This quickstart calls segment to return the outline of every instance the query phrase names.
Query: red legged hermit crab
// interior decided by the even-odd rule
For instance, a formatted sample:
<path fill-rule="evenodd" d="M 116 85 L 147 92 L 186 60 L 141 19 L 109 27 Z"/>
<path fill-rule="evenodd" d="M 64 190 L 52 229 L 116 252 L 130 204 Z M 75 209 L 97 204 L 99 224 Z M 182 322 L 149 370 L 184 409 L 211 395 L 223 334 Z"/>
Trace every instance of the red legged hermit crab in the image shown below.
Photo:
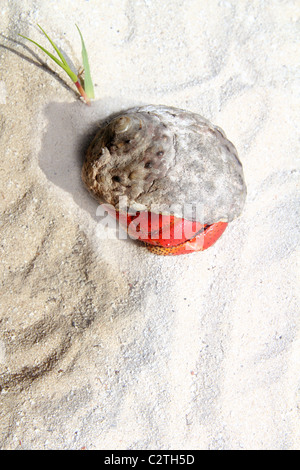
<path fill-rule="evenodd" d="M 150 105 L 130 109 L 114 117 L 100 128 L 88 149 L 82 172 L 82 178 L 88 189 L 99 202 L 105 202 L 109 205 L 108 212 L 114 213 L 120 224 L 126 228 L 131 237 L 143 241 L 149 250 L 155 253 L 165 255 L 176 255 L 204 250 L 212 245 L 222 234 L 230 221 L 239 216 L 244 205 L 246 194 L 246 186 L 244 180 L 242 166 L 234 146 L 226 137 L 222 130 L 197 114 L 171 107 Z"/>

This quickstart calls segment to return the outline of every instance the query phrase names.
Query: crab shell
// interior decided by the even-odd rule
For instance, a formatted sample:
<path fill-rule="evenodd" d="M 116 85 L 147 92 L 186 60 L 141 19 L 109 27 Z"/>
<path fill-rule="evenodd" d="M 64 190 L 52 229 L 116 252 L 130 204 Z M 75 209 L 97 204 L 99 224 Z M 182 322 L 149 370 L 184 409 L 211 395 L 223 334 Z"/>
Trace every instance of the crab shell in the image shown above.
<path fill-rule="evenodd" d="M 245 202 L 246 192 L 242 166 L 234 146 L 226 137 L 224 132 L 199 115 L 184 110 L 171 107 L 150 105 L 131 109 L 114 116 L 103 124 L 88 148 L 82 171 L 82 178 L 88 189 L 99 202 L 106 203 L 115 210 L 114 214 L 122 225 L 126 227 L 132 237 L 144 241 L 153 252 L 161 254 L 178 254 L 205 249 L 212 245 L 225 229 L 228 223 L 240 215 Z"/>

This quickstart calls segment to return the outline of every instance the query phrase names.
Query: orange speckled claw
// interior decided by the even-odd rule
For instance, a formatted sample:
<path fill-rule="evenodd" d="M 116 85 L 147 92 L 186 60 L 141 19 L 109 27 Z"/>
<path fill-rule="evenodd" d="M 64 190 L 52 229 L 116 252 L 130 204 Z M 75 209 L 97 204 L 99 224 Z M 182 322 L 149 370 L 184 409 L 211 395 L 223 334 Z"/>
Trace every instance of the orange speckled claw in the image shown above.
<path fill-rule="evenodd" d="M 171 256 L 192 253 L 198 251 L 202 251 L 208 248 L 214 244 L 223 233 L 227 227 L 228 223 L 223 222 L 219 222 L 214 224 L 207 226 L 192 239 L 179 244 L 175 246 L 170 246 L 170 247 L 146 244 L 148 250 L 155 254 L 166 256 Z"/>
<path fill-rule="evenodd" d="M 141 211 L 133 215 L 117 211 L 116 216 L 120 224 L 124 227 L 132 238 L 140 240 L 144 242 L 148 250 L 158 255 L 169 256 L 192 253 L 196 251 L 202 251 L 213 245 L 226 229 L 228 223 L 224 222 L 219 222 L 209 225 L 203 225 L 199 222 L 187 220 L 170 215 L 157 214 L 145 211 Z"/>

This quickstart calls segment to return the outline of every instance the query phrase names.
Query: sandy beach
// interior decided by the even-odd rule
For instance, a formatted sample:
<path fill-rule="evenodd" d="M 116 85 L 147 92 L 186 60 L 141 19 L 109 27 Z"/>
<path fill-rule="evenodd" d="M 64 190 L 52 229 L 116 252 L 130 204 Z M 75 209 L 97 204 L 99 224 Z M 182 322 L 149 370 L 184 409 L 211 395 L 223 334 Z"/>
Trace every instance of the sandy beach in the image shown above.
<path fill-rule="evenodd" d="M 294 450 L 300 448 L 299 219 L 299 3 L 295 0 L 187 0 L 123 0 L 105 1 L 95 0 L 2 0 L 0 7 L 0 158 L 0 449 L 117 449 Z M 115 112 L 143 104 L 162 104 L 194 111 L 222 128 L 237 148 L 244 170 L 248 193 L 242 216 L 232 222 L 218 242 L 206 251 L 177 257 L 155 256 L 133 240 L 120 240 L 112 231 L 104 232 L 96 212 L 98 206 L 81 182 L 81 169 L 86 149 L 101 121 Z M 37 27 L 38 22 L 79 69 L 81 62 L 81 43 L 75 23 L 80 27 L 87 47 L 96 96 L 91 107 L 84 105 L 71 81 L 43 52 L 17 34 L 22 34 L 49 46 Z"/>

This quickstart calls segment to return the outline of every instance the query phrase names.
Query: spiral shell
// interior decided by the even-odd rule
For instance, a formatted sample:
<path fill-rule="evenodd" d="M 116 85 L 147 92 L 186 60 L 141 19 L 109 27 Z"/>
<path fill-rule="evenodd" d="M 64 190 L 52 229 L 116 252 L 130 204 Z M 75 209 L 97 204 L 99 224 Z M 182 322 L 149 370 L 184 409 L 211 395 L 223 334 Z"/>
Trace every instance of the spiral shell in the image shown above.
<path fill-rule="evenodd" d="M 235 148 L 221 129 L 199 115 L 184 110 L 171 107 L 151 105 L 130 109 L 119 114 L 100 128 L 88 149 L 82 171 L 82 178 L 88 189 L 98 201 L 111 204 L 118 210 L 119 197 L 126 196 L 129 210 L 146 210 L 158 213 L 170 213 L 170 206 L 174 215 L 182 217 L 182 208 L 185 207 L 184 218 L 192 220 L 194 216 L 194 206 L 202 207 L 197 219 L 204 224 L 210 224 L 220 221 L 229 222 L 239 216 L 245 203 L 246 191 L 242 167 Z"/>

